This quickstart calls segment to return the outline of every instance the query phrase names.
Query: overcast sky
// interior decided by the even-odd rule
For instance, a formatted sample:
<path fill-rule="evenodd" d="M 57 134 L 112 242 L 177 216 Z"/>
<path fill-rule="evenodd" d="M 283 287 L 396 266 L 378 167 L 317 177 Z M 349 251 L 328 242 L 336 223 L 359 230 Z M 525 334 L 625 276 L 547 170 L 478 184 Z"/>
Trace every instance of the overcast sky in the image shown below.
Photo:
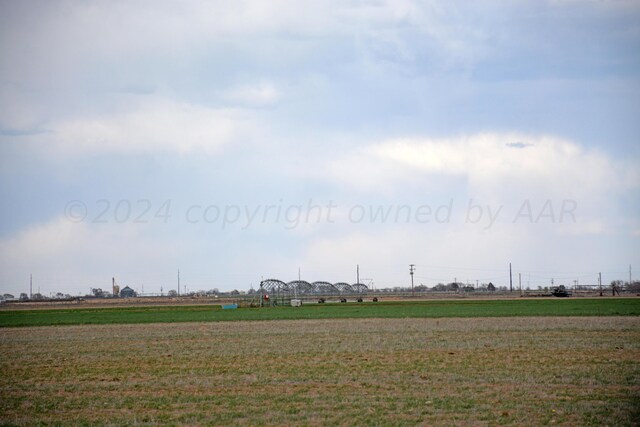
<path fill-rule="evenodd" d="M 595 285 L 598 271 L 606 282 L 628 278 L 629 264 L 640 272 L 640 5 L 634 1 L 520 1 L 510 2 L 300 1 L 154 2 L 4 1 L 0 10 L 0 293 L 28 292 L 29 275 L 33 273 L 34 291 L 87 293 L 92 286 L 110 289 L 111 279 L 145 293 L 174 290 L 178 268 L 186 289 L 248 290 L 263 278 L 297 279 L 299 267 L 304 280 L 354 283 L 357 263 L 365 283 L 380 287 L 409 285 L 408 264 L 416 264 L 416 285 L 464 281 L 508 285 L 510 261 L 526 287 L 573 282 Z"/>

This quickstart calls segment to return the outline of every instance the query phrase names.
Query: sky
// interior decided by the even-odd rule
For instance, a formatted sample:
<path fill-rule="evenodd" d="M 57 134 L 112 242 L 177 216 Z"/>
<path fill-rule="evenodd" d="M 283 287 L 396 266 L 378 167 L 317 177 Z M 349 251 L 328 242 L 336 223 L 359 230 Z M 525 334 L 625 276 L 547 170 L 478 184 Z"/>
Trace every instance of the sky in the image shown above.
<path fill-rule="evenodd" d="M 355 283 L 358 264 L 362 282 L 376 288 L 410 286 L 409 264 L 416 264 L 415 283 L 430 286 L 454 281 L 509 286 L 509 262 L 516 282 L 535 288 L 553 283 L 595 285 L 600 271 L 605 284 L 640 270 L 640 3 L 633 1 L 318 1 L 185 1 L 53 1 L 0 2 L 0 294 L 28 292 L 31 274 L 35 292 L 85 294 L 92 288 L 110 289 L 111 279 L 145 293 L 175 290 L 178 272 L 186 290 L 248 290 L 268 278 Z"/>

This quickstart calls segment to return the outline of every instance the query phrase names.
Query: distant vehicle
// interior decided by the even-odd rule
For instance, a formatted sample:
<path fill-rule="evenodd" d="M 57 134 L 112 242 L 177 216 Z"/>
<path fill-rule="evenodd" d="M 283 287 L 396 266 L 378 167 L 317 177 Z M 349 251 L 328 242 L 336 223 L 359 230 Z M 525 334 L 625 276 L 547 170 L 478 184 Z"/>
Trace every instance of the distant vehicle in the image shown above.
<path fill-rule="evenodd" d="M 567 297 L 571 296 L 571 291 L 567 290 L 564 285 L 559 285 L 561 286 L 555 287 L 552 290 L 552 295 L 556 297 Z"/>

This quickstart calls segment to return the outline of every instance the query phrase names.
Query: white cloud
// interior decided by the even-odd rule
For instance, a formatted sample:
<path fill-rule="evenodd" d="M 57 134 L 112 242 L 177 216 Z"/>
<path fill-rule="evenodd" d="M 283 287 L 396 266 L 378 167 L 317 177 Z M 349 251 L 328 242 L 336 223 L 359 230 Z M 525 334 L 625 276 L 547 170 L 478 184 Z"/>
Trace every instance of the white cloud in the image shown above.
<path fill-rule="evenodd" d="M 3 273 L 1 281 L 4 285 L 20 283 L 20 278 L 27 278 L 31 272 L 43 286 L 43 291 L 77 292 L 79 288 L 87 292 L 89 286 L 98 286 L 107 287 L 112 276 L 122 273 L 130 273 L 129 277 L 149 277 L 173 263 L 176 257 L 184 250 L 175 239 L 171 243 L 165 242 L 144 225 L 127 223 L 93 224 L 72 222 L 63 217 L 57 217 L 46 223 L 30 226 L 5 239 L 0 242 L 0 269 Z M 42 278 L 46 278 L 46 283 L 42 283 Z"/>
<path fill-rule="evenodd" d="M 279 100 L 281 96 L 280 92 L 274 84 L 267 82 L 261 82 L 254 85 L 243 85 L 232 88 L 228 90 L 223 94 L 223 98 L 231 103 L 249 107 L 266 107 L 275 105 Z"/>
<path fill-rule="evenodd" d="M 373 197 L 382 196 L 388 200 L 395 200 L 396 195 L 409 189 L 417 201 L 426 194 L 453 197 L 458 204 L 466 204 L 470 197 L 476 203 L 491 206 L 494 212 L 502 206 L 511 219 L 527 200 L 530 204 L 533 218 L 550 214 L 559 222 L 565 199 L 568 215 L 564 215 L 563 232 L 576 235 L 610 233 L 620 228 L 626 228 L 621 218 L 626 216 L 620 209 L 620 198 L 640 185 L 637 172 L 630 162 L 612 158 L 598 150 L 585 148 L 568 140 L 551 136 L 538 136 L 519 133 L 483 133 L 472 135 L 439 139 L 421 137 L 389 139 L 355 151 L 341 159 L 328 161 L 327 169 L 332 180 Z M 509 144 L 516 140 L 525 148 L 515 148 Z M 545 204 L 549 199 L 551 205 L 545 208 Z"/>
<path fill-rule="evenodd" d="M 6 57 L 0 68 L 3 74 L 19 81 L 26 79 L 46 85 L 48 81 L 68 78 L 78 72 L 83 73 L 102 63 L 113 61 L 135 63 L 138 56 L 153 54 L 177 58 L 228 43 L 236 44 L 250 39 L 252 45 L 266 38 L 275 38 L 296 40 L 305 39 L 342 38 L 348 43 L 354 38 L 367 41 L 359 45 L 375 54 L 388 51 L 404 60 L 415 58 L 414 47 L 404 29 L 415 30 L 437 50 L 445 62 L 463 63 L 480 54 L 483 36 L 471 27 L 456 5 L 421 4 L 411 1 L 400 1 L 346 5 L 340 1 L 304 2 L 280 0 L 279 1 L 185 2 L 178 5 L 172 2 L 136 3 L 115 3 L 107 2 L 77 3 L 51 2 L 36 8 L 18 4 L 2 6 L 5 18 L 0 33 L 0 49 Z"/>
<path fill-rule="evenodd" d="M 570 254 L 569 249 L 548 249 L 565 238 L 594 247 L 606 237 L 638 233 L 634 199 L 640 178 L 633 160 L 635 136 L 633 98 L 637 36 L 631 23 L 639 7 L 620 10 L 622 2 L 585 4 L 577 21 L 575 7 L 530 1 L 501 4 L 490 3 L 391 1 L 369 2 L 224 1 L 160 2 L 44 2 L 37 5 L 8 1 L 0 4 L 0 151 L 0 165 L 7 178 L 5 198 L 21 202 L 27 193 L 47 213 L 69 194 L 122 197 L 129 192 L 172 197 L 178 186 L 185 199 L 217 203 L 229 199 L 303 202 L 310 197 L 337 202 L 335 229 L 311 223 L 287 231 L 280 225 L 243 232 L 246 240 L 232 239 L 237 248 L 225 244 L 219 270 L 250 262 L 266 272 L 275 267 L 288 272 L 317 262 L 319 279 L 324 271 L 352 270 L 351 256 L 390 272 L 403 271 L 415 252 L 437 263 L 487 263 L 508 257 L 511 247 L 538 253 L 545 265 L 556 253 Z M 150 258 L 143 268 L 149 272 L 172 255 L 145 230 L 53 222 L 20 231 L 30 216 L 8 222 L 4 233 L 17 233 L 1 243 L 2 271 L 25 272 L 38 268 L 68 277 L 64 270 L 86 278 L 105 271 L 101 258 L 125 267 L 132 251 Z M 496 208 L 504 204 L 507 217 L 489 230 L 459 222 L 427 228 L 414 224 L 375 224 L 362 228 L 348 222 L 347 209 L 354 204 L 443 203 L 452 198 L 458 215 L 469 200 Z M 522 200 L 531 200 L 534 217 L 549 198 L 556 204 L 567 198 L 578 202 L 577 224 L 510 224 Z M 183 252 L 201 272 L 212 264 L 203 254 L 218 253 L 222 233 L 209 227 L 210 234 L 193 236 Z M 89 173 L 123 157 L 118 154 L 134 154 L 115 180 Z M 169 168 L 137 167 L 136 159 L 173 161 L 177 152 L 183 161 Z M 589 257 L 573 256 L 587 264 L 614 251 L 602 246 Z M 201 154 L 225 155 L 210 172 Z M 628 161 L 583 145 L 583 140 L 610 153 L 631 152 Z M 632 255 L 629 242 L 619 238 L 616 255 Z M 476 133 L 480 129 L 526 129 L 525 133 L 492 132 Z M 186 230 L 177 224 L 170 237 L 180 240 Z M 417 137 L 386 138 L 416 131 Z M 419 134 L 434 135 L 471 134 L 436 138 Z M 133 249 L 123 256 L 123 246 Z"/>
<path fill-rule="evenodd" d="M 228 143 L 250 138 L 252 134 L 254 124 L 243 110 L 229 109 L 216 109 L 159 99 L 151 99 L 144 102 L 128 106 L 115 113 L 76 118 L 49 125 L 54 146 L 65 151 L 78 152 L 100 152 L 119 151 L 123 152 L 168 151 L 188 152 L 193 151 L 215 152 Z"/>
<path fill-rule="evenodd" d="M 497 193 L 505 195 L 511 192 L 528 193 L 542 197 L 541 190 L 550 195 L 578 196 L 627 188 L 634 185 L 634 177 L 625 174 L 621 164 L 597 150 L 586 149 L 573 142 L 555 137 L 505 133 L 481 133 L 472 135 L 439 139 L 422 137 L 391 139 L 372 144 L 345 160 L 335 161 L 332 165 L 336 178 L 358 186 L 364 186 L 368 181 L 370 190 L 375 190 L 381 180 L 400 179 L 404 175 L 410 174 L 415 178 L 419 173 L 423 178 L 436 176 L 465 177 L 472 191 L 486 195 Z M 349 163 L 357 165 L 362 174 L 353 180 L 341 172 L 341 166 Z M 509 145 L 513 140 L 525 145 L 525 149 L 517 149 Z"/>

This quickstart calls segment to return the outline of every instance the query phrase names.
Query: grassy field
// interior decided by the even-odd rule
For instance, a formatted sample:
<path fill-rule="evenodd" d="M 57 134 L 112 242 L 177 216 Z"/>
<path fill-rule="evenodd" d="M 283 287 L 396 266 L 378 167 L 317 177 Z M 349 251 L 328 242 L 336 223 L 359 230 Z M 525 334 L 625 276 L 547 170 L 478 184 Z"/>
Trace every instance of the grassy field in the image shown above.
<path fill-rule="evenodd" d="M 110 425 L 202 424 L 223 425 L 416 425 L 636 425 L 640 417 L 640 317 L 569 317 L 354 319 L 71 326 L 0 329 L 0 425 L 30 425 L 45 424 Z"/>
<path fill-rule="evenodd" d="M 162 306 L 140 307 L 45 309 L 31 310 L 0 310 L 0 327 L 22 326 L 69 325 L 94 324 L 126 324 L 139 323 L 262 320 L 325 319 L 338 318 L 431 318 L 454 317 L 553 316 L 640 316 L 640 298 L 568 298 L 564 299 L 463 300 L 444 300 L 352 303 L 342 304 L 336 303 L 326 304 L 308 303 L 299 308 L 286 307 L 264 308 L 243 308 L 235 310 L 222 310 L 219 305 L 196 306 Z"/>

